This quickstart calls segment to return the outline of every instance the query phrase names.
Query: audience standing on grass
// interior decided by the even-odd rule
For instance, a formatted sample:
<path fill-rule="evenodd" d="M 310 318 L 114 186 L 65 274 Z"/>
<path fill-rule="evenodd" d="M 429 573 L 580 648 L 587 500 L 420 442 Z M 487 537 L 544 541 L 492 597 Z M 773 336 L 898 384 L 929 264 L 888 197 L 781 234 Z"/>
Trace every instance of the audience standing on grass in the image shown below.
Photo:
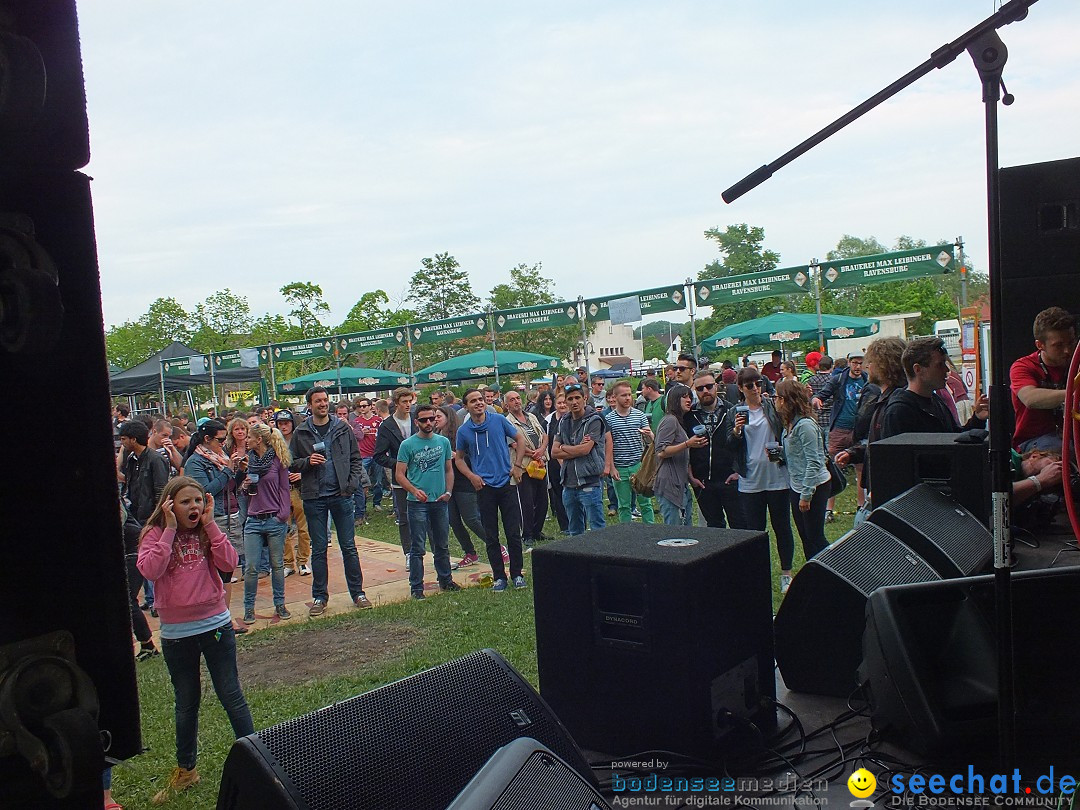
<path fill-rule="evenodd" d="M 393 413 L 382 419 L 378 426 L 372 459 L 374 464 L 390 473 L 394 513 L 397 524 L 400 544 L 408 567 L 410 560 L 411 538 L 409 531 L 406 493 L 396 475 L 396 459 L 401 443 L 416 431 L 416 426 L 412 416 L 412 406 L 416 397 L 410 389 L 402 387 L 392 391 Z"/>
<path fill-rule="evenodd" d="M 463 550 L 463 559 L 450 567 L 455 568 L 466 567 L 476 564 L 480 559 L 470 533 L 470 529 L 482 542 L 486 535 L 486 531 L 480 518 L 476 490 L 467 476 L 461 472 L 455 471 L 448 509 L 448 516 L 450 527 Z M 457 412 L 451 405 L 442 405 L 436 414 L 436 431 L 450 442 L 451 450 L 456 454 L 456 443 L 458 427 Z"/>
<path fill-rule="evenodd" d="M 680 383 L 669 386 L 666 396 L 666 413 L 659 425 L 656 435 L 656 454 L 660 462 L 653 488 L 665 524 L 693 526 L 693 498 L 689 484 L 693 481 L 695 486 L 700 487 L 702 483 L 693 478 L 690 467 L 690 449 L 704 447 L 709 441 L 704 435 L 688 436 L 683 423 L 693 404 L 691 389 Z"/>

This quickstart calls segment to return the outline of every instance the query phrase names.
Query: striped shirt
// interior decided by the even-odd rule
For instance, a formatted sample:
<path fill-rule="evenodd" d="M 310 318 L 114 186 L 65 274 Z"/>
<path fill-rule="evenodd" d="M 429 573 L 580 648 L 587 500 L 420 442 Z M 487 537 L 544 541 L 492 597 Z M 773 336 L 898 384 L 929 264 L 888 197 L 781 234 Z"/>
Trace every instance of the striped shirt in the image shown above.
<path fill-rule="evenodd" d="M 615 408 L 603 415 L 612 433 L 614 463 L 616 467 L 630 467 L 641 462 L 644 450 L 643 438 L 640 429 L 649 427 L 649 420 L 644 413 L 636 408 L 631 408 L 626 416 L 621 416 Z"/>

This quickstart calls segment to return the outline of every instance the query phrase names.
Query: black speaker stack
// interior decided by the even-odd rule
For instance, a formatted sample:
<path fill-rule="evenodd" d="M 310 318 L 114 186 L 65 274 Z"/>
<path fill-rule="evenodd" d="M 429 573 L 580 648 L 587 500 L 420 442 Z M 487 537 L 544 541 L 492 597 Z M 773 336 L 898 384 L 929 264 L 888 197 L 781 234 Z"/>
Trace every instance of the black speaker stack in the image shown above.
<path fill-rule="evenodd" d="M 538 548 L 532 556 L 540 692 L 582 747 L 615 756 L 663 748 L 711 761 L 749 746 L 747 737 L 759 741 L 775 724 L 770 558 L 767 533 L 657 525 L 620 524 Z"/>

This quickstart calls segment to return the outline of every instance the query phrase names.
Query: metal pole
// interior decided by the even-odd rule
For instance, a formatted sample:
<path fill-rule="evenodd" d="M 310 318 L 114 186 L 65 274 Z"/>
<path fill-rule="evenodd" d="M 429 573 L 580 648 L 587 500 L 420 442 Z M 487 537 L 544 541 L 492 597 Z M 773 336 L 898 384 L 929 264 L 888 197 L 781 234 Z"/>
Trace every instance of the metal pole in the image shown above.
<path fill-rule="evenodd" d="M 495 332 L 495 324 L 493 316 L 493 309 L 489 307 L 488 312 L 488 317 L 489 321 L 493 355 L 493 364 L 495 372 L 495 387 L 500 388 L 500 381 L 497 354 L 497 350 Z"/>
<path fill-rule="evenodd" d="M 267 355 L 269 359 L 269 364 L 271 380 L 271 387 L 274 398 L 277 396 L 275 368 L 274 365 L 273 349 L 272 345 L 267 345 Z"/>
<path fill-rule="evenodd" d="M 967 307 L 968 302 L 967 297 L 968 271 L 964 258 L 964 250 L 962 236 L 956 237 L 955 245 L 958 250 L 958 260 L 960 265 L 961 281 L 961 308 Z"/>
<path fill-rule="evenodd" d="M 591 370 L 589 365 L 588 352 L 588 339 L 586 323 L 586 311 L 583 296 L 579 296 L 578 301 L 582 332 L 582 342 L 583 364 L 586 370 L 587 376 L 587 380 L 591 375 Z"/>
<path fill-rule="evenodd" d="M 211 395 L 212 399 L 216 397 L 216 383 L 214 365 L 214 353 L 211 352 L 208 358 L 210 369 Z"/>
<path fill-rule="evenodd" d="M 164 366 L 163 361 L 159 359 L 159 371 L 161 395 L 161 405 L 164 417 L 165 405 L 165 399 L 166 395 L 165 390 L 165 385 Z"/>
<path fill-rule="evenodd" d="M 818 325 L 819 352 L 825 354 L 824 334 L 823 327 L 821 291 L 820 274 L 820 267 L 816 258 L 811 260 L 810 267 L 811 272 L 815 280 L 816 306 L 817 321 Z"/>
<path fill-rule="evenodd" d="M 687 299 L 689 303 L 689 308 L 691 328 L 692 352 L 695 359 L 695 366 L 699 366 L 698 343 L 696 333 L 694 290 L 692 278 L 687 278 L 684 287 L 688 294 Z"/>
<path fill-rule="evenodd" d="M 405 329 L 407 341 L 407 349 L 409 361 L 410 379 L 410 387 L 415 389 L 416 385 L 416 379 L 413 354 L 412 341 L 410 330 L 411 324 L 406 324 Z"/>
<path fill-rule="evenodd" d="M 337 382 L 338 396 L 340 401 L 343 395 L 341 377 L 341 364 L 340 357 L 335 346 L 334 356 L 336 368 Z"/>

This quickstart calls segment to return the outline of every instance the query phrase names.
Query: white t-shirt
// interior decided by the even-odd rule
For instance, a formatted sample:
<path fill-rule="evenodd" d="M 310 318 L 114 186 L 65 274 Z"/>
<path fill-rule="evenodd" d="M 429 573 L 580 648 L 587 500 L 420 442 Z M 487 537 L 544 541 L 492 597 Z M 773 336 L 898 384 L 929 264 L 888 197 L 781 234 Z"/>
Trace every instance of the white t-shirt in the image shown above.
<path fill-rule="evenodd" d="M 789 479 L 786 468 L 777 463 L 768 461 L 765 448 L 767 442 L 776 440 L 765 414 L 764 409 L 760 407 L 749 411 L 749 420 L 744 429 L 747 451 L 747 477 L 740 477 L 738 483 L 740 492 L 752 493 L 773 490 L 789 490 Z"/>
<path fill-rule="evenodd" d="M 401 432 L 403 439 L 409 438 L 411 434 L 411 418 L 407 418 L 403 420 L 394 415 L 393 418 Z"/>

